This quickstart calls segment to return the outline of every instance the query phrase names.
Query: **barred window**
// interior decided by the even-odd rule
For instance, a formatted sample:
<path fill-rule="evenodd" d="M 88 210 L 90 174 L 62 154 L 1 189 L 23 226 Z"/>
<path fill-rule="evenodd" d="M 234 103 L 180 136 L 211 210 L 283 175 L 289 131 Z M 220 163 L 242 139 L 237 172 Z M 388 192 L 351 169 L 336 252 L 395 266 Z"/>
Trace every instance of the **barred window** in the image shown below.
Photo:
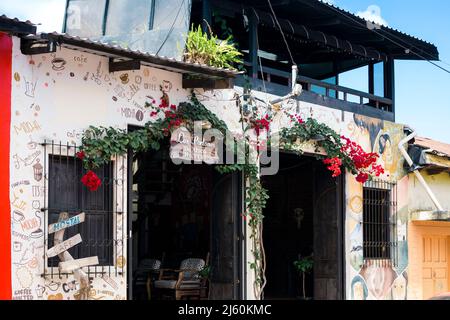
<path fill-rule="evenodd" d="M 390 260 L 395 266 L 397 258 L 396 250 L 397 244 L 396 223 L 397 223 L 396 200 L 396 185 L 391 183 L 380 181 L 371 181 L 366 183 L 363 189 L 363 256 L 365 261 L 371 260 Z"/>
<path fill-rule="evenodd" d="M 66 229 L 64 238 L 67 239 L 79 233 L 83 241 L 68 250 L 74 259 L 92 256 L 98 256 L 100 266 L 113 265 L 113 186 L 111 182 L 113 177 L 113 165 L 110 163 L 94 171 L 103 183 L 96 192 L 89 191 L 81 182 L 81 178 L 86 172 L 82 165 L 82 161 L 73 156 L 51 155 L 48 159 L 48 219 L 49 224 L 57 222 L 61 212 L 67 212 L 72 216 L 82 212 L 86 213 L 84 222 Z M 49 267 L 58 267 L 59 257 L 48 258 Z M 54 236 L 48 238 L 49 248 L 53 246 Z"/>

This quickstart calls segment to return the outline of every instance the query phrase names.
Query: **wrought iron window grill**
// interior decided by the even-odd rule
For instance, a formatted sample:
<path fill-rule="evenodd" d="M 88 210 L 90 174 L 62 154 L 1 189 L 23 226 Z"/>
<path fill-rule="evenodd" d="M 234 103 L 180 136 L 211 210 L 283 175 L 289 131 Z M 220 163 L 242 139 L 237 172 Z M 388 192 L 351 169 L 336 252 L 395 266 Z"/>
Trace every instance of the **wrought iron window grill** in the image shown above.
<path fill-rule="evenodd" d="M 84 222 L 65 229 L 64 240 L 65 240 L 79 233 L 83 241 L 68 250 L 75 260 L 92 256 L 97 256 L 100 264 L 81 268 L 91 277 L 112 276 L 124 276 L 125 263 L 126 227 L 126 218 L 124 213 L 126 201 L 126 178 L 125 157 L 114 157 L 110 163 L 98 169 L 93 170 L 101 180 L 101 185 L 97 191 L 90 191 L 82 184 L 81 179 L 86 172 L 82 165 L 82 161 L 77 157 L 80 147 L 74 144 L 51 141 L 46 140 L 42 145 L 44 149 L 43 178 L 43 206 L 41 210 L 44 214 L 44 242 L 44 270 L 42 277 L 47 278 L 70 276 L 71 272 L 63 272 L 58 268 L 59 256 L 47 258 L 47 252 L 54 244 L 54 234 L 48 234 L 48 225 L 57 222 L 60 212 L 67 212 L 72 217 L 84 212 L 85 216 Z"/>
<path fill-rule="evenodd" d="M 390 182 L 378 180 L 373 180 L 365 183 L 363 190 L 363 217 L 362 221 L 363 233 L 363 257 L 365 265 L 374 265 L 383 267 L 392 266 L 397 266 L 398 262 L 397 222 L 397 184 L 394 182 Z"/>

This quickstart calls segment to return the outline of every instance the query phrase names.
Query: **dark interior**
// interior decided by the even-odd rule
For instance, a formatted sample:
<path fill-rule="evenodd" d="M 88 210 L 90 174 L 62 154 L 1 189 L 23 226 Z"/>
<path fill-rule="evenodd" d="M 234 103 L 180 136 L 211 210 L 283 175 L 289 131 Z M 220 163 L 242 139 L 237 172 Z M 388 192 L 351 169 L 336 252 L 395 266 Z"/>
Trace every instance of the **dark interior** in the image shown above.
<path fill-rule="evenodd" d="M 264 187 L 268 189 L 270 198 L 264 211 L 264 228 L 263 237 L 266 254 L 267 268 L 266 272 L 267 282 L 264 299 L 295 299 L 303 296 L 301 276 L 294 267 L 294 262 L 300 258 L 310 256 L 313 252 L 313 174 L 312 165 L 316 160 L 311 157 L 302 157 L 292 154 L 280 153 L 280 170 L 275 176 L 264 176 L 262 179 Z M 306 276 L 306 297 L 313 297 L 313 272 Z"/>
<path fill-rule="evenodd" d="M 136 154 L 133 163 L 133 221 L 132 225 L 133 239 L 133 270 L 136 271 L 143 259 L 157 259 L 162 260 L 162 268 L 178 269 L 182 260 L 188 258 L 200 258 L 205 259 L 210 251 L 210 202 L 212 186 L 212 167 L 207 165 L 176 165 L 170 160 L 168 148 L 163 147 L 158 151 L 150 151 Z M 135 286 L 133 295 L 135 299 L 146 298 L 145 286 Z"/>

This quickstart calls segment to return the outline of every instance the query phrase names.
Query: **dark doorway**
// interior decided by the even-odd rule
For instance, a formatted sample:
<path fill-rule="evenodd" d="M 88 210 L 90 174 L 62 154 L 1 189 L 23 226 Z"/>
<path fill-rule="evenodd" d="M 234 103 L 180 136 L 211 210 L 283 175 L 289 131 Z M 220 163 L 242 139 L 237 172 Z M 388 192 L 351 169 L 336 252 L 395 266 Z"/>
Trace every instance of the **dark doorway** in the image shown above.
<path fill-rule="evenodd" d="M 182 261 L 190 258 L 207 260 L 209 268 L 207 292 L 200 298 L 219 299 L 236 299 L 240 297 L 240 248 L 237 235 L 240 231 L 239 219 L 240 207 L 240 184 L 238 175 L 220 175 L 211 165 L 201 164 L 187 164 L 175 165 L 169 157 L 169 142 L 163 143 L 159 151 L 142 152 L 132 155 L 129 164 L 129 206 L 131 214 L 130 221 L 132 238 L 129 248 L 129 268 L 132 268 L 132 277 L 129 281 L 130 285 L 129 297 L 136 300 L 162 298 L 156 294 L 149 295 L 148 277 L 158 280 L 158 272 L 149 272 L 146 268 L 147 261 L 160 260 L 162 269 L 178 270 Z"/>
<path fill-rule="evenodd" d="M 284 153 L 280 153 L 280 170 L 275 176 L 264 176 L 262 180 L 264 187 L 268 189 L 270 198 L 264 212 L 264 226 L 263 237 L 266 255 L 266 270 L 267 284 L 264 291 L 264 299 L 303 299 L 303 283 L 301 275 L 296 269 L 294 262 L 311 256 L 314 267 L 305 277 L 305 292 L 307 298 L 322 299 L 340 299 L 342 295 L 342 235 L 341 180 L 332 178 L 331 174 L 321 162 L 313 157 Z"/>

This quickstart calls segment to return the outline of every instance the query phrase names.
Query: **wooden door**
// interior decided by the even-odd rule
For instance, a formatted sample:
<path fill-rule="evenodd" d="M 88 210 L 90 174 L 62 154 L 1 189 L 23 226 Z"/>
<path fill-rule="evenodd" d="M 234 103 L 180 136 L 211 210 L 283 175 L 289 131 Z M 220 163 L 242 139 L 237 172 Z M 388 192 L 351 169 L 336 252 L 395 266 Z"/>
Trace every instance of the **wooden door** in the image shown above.
<path fill-rule="evenodd" d="M 210 299 L 216 300 L 233 299 L 240 299 L 240 267 L 241 255 L 240 244 L 242 237 L 240 234 L 240 214 L 241 210 L 240 199 L 240 175 L 236 173 L 225 175 L 221 175 L 215 172 L 212 196 L 211 231 L 211 256 L 210 263 L 211 267 L 210 288 Z"/>
<path fill-rule="evenodd" d="M 423 259 L 422 263 L 423 273 L 423 298 L 428 299 L 432 297 L 449 291 L 449 254 L 450 250 L 449 245 L 449 236 L 433 235 L 425 235 L 422 240 L 423 242 Z"/>
<path fill-rule="evenodd" d="M 314 293 L 314 299 L 319 300 L 337 300 L 343 298 L 343 261 L 342 263 L 343 255 L 342 234 L 343 230 L 342 223 L 342 176 L 336 179 L 331 177 L 330 173 L 322 163 L 315 164 L 314 189 Z"/>

